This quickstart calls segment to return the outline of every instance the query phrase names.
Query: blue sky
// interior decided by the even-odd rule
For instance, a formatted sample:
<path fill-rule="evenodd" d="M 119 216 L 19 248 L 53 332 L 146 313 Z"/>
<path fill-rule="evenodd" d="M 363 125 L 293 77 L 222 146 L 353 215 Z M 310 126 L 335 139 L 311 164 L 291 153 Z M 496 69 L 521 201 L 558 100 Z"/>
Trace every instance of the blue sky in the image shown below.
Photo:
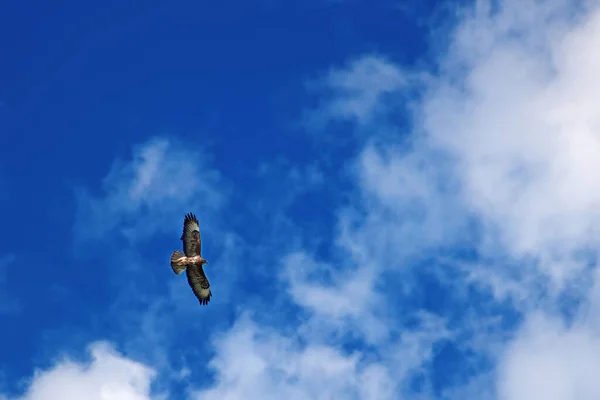
<path fill-rule="evenodd" d="M 195 3 L 111 2 L 96 6 L 79 2 L 9 2 L 0 14 L 0 152 L 0 199 L 5 225 L 0 254 L 0 399 L 413 399 L 598 399 L 599 335 L 600 277 L 596 268 L 600 218 L 600 179 L 599 58 L 600 6 L 597 2 L 502 0 L 495 2 L 383 2 L 309 0 L 302 2 L 221 2 L 205 6 Z M 213 297 L 209 305 L 200 307 L 183 276 L 174 276 L 167 262 L 172 251 L 179 248 L 183 217 L 189 211 L 199 216 Z"/>

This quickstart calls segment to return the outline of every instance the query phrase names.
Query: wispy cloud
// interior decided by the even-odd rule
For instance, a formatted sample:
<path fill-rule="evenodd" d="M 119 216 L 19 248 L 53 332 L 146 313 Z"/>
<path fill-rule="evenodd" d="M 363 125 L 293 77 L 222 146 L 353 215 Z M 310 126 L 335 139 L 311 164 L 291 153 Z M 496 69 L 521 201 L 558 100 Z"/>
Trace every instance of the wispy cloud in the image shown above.
<path fill-rule="evenodd" d="M 138 241 L 161 232 L 170 231 L 178 216 L 192 208 L 198 208 L 209 211 L 218 209 L 226 199 L 227 190 L 218 173 L 212 166 L 209 158 L 196 147 L 191 148 L 180 143 L 175 139 L 155 138 L 134 149 L 132 160 L 125 161 L 121 160 L 115 162 L 110 172 L 103 181 L 101 194 L 95 195 L 84 189 L 79 194 L 79 203 L 77 220 L 75 228 L 75 239 L 79 241 L 103 238 L 110 234 L 116 234 L 131 241 Z"/>
<path fill-rule="evenodd" d="M 313 81 L 308 85 L 310 89 L 319 90 L 322 100 L 319 107 L 307 114 L 307 121 L 311 127 L 324 127 L 333 119 L 347 119 L 360 125 L 370 122 L 379 114 L 388 110 L 389 103 L 381 100 L 388 94 L 396 92 L 400 89 L 409 87 L 411 77 L 381 56 L 371 55 L 352 60 L 345 69 L 333 69 L 323 78 Z"/>

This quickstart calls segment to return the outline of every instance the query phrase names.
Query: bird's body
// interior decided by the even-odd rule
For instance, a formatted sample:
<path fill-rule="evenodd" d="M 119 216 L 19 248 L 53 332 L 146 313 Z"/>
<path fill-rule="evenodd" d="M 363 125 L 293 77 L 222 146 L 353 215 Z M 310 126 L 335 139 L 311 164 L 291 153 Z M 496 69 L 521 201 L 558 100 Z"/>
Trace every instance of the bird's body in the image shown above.
<path fill-rule="evenodd" d="M 187 257 L 182 253 L 178 251 L 174 251 L 172 259 L 172 265 L 175 265 L 179 267 L 186 267 L 190 265 L 202 265 L 205 260 L 199 256 Z"/>
<path fill-rule="evenodd" d="M 205 259 L 201 257 L 201 241 L 199 225 L 196 216 L 192 213 L 185 215 L 183 233 L 180 239 L 182 240 L 184 252 L 176 250 L 172 253 L 171 260 L 171 266 L 174 272 L 177 276 L 186 269 L 187 280 L 193 292 L 198 299 L 201 305 L 205 305 L 209 303 L 212 293 L 210 289 L 210 285 L 203 269 L 203 265 L 208 263 Z"/>

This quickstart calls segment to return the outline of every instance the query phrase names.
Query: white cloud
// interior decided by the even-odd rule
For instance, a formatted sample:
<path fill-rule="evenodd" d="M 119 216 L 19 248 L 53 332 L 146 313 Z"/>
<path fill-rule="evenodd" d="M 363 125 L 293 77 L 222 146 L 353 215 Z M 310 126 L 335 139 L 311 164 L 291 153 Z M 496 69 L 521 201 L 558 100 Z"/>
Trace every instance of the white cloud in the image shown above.
<path fill-rule="evenodd" d="M 374 287 L 376 275 L 370 264 L 366 264 L 359 267 L 327 264 L 317 262 L 305 253 L 296 252 L 290 254 L 284 259 L 282 278 L 288 287 L 288 294 L 293 301 L 314 315 L 307 323 L 307 329 L 314 331 L 345 331 L 352 330 L 357 334 L 362 335 L 369 342 L 379 342 L 388 336 L 389 330 L 381 316 L 376 311 L 380 307 L 384 307 L 383 300 Z"/>
<path fill-rule="evenodd" d="M 68 359 L 64 359 L 51 368 L 46 370 L 36 372 L 29 383 L 29 387 L 24 394 L 16 399 L 23 400 L 53 400 L 57 399 L 70 400 L 88 399 L 93 400 L 143 400 L 158 399 L 159 397 L 151 395 L 151 384 L 156 375 L 154 370 L 142 364 L 124 357 L 112 349 L 107 343 L 98 342 L 90 345 L 88 350 L 92 358 L 90 362 L 79 363 Z"/>
<path fill-rule="evenodd" d="M 408 257 L 420 256 L 425 251 L 440 245 L 446 245 L 464 240 L 466 236 L 457 234 L 465 231 L 465 210 L 455 197 L 455 183 L 442 166 L 447 163 L 430 150 L 416 151 L 403 150 L 392 144 L 387 146 L 378 146 L 371 144 L 364 148 L 359 158 L 357 173 L 362 196 L 362 208 L 366 210 L 366 218 L 361 229 L 346 229 L 343 239 L 349 242 L 347 246 L 363 249 L 365 258 L 375 258 L 380 268 L 390 267 L 398 270 Z"/>

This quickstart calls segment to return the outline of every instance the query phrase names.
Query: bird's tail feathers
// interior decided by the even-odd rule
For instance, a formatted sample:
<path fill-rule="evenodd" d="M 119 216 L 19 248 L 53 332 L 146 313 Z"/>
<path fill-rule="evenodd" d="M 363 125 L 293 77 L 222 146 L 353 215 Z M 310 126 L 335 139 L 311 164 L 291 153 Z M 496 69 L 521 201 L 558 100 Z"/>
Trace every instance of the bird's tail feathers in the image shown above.
<path fill-rule="evenodd" d="M 178 275 L 186 269 L 186 265 L 184 263 L 183 265 L 178 263 L 177 261 L 181 259 L 186 257 L 181 251 L 177 250 L 172 253 L 171 260 L 171 266 L 175 274 Z"/>

